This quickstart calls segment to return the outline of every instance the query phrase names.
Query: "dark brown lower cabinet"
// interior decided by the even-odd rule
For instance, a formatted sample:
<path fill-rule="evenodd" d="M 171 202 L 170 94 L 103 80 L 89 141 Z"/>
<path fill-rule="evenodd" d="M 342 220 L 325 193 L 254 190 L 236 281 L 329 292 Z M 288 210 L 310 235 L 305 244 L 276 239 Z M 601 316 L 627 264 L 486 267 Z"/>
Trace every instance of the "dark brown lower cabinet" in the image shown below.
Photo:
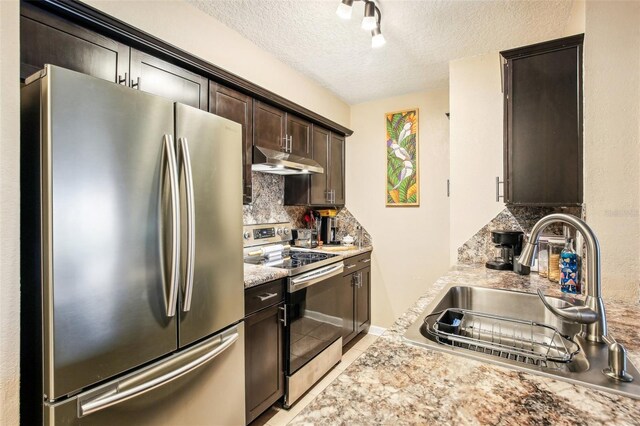
<path fill-rule="evenodd" d="M 284 329 L 282 319 L 282 314 L 284 306 L 284 288 L 282 279 L 255 287 L 245 291 L 245 383 L 246 405 L 246 423 L 248 424 L 284 395 Z"/>
<path fill-rule="evenodd" d="M 371 298 L 371 284 L 370 253 L 357 256 L 345 260 L 345 273 L 342 284 L 340 298 L 340 302 L 343 325 L 342 330 L 343 346 L 348 343 L 361 332 L 367 332 L 370 326 L 371 318 L 370 314 Z"/>

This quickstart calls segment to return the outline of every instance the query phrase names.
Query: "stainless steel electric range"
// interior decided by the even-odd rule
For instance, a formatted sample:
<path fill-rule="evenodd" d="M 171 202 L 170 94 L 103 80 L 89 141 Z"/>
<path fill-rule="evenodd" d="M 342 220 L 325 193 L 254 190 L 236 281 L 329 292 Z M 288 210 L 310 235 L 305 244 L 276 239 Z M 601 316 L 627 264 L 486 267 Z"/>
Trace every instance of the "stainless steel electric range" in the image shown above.
<path fill-rule="evenodd" d="M 339 309 L 339 293 L 344 267 L 342 256 L 310 249 L 291 247 L 291 223 L 278 223 L 244 226 L 244 262 L 257 264 L 286 270 L 288 274 L 284 316 L 283 320 L 285 329 L 285 373 L 286 377 L 284 407 L 289 408 L 316 382 L 342 359 L 342 333 L 343 319 Z"/>

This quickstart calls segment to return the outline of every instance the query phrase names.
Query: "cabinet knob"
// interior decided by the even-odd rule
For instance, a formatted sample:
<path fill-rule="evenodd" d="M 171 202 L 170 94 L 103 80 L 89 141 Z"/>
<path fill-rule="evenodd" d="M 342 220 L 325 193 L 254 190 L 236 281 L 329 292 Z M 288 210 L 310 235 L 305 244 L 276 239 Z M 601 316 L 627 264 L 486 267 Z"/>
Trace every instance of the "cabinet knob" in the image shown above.
<path fill-rule="evenodd" d="M 247 231 L 243 233 L 243 238 L 247 240 L 250 239 L 251 235 L 252 234 L 248 231 Z"/>

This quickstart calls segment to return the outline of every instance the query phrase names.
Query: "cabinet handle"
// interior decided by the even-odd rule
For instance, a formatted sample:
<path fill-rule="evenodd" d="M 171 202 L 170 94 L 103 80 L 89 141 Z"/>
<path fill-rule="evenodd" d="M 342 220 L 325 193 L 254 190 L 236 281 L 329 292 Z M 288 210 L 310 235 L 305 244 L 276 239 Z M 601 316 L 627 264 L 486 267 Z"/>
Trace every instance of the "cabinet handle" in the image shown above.
<path fill-rule="evenodd" d="M 125 71 L 123 79 L 119 74 L 118 77 L 117 83 L 126 86 L 128 79 L 128 73 L 126 72 Z"/>
<path fill-rule="evenodd" d="M 499 202 L 501 197 L 502 198 L 504 199 L 504 195 L 500 195 L 500 190 L 499 188 L 500 184 L 504 184 L 504 181 L 500 181 L 500 179 L 497 175 L 496 180 L 496 202 Z"/>
<path fill-rule="evenodd" d="M 293 138 L 291 134 L 289 137 L 288 144 L 289 142 L 288 151 L 290 153 L 292 152 Z"/>
<path fill-rule="evenodd" d="M 363 259 L 362 262 L 364 263 L 368 263 L 372 260 L 370 259 Z"/>
<path fill-rule="evenodd" d="M 278 293 L 265 293 L 267 294 L 257 296 L 257 298 L 259 298 L 261 302 L 263 302 L 267 300 L 275 297 L 278 296 Z"/>
<path fill-rule="evenodd" d="M 286 327 L 287 325 L 287 306 L 286 304 L 281 307 L 278 308 L 283 312 L 283 318 L 279 321 L 283 322 L 283 326 Z"/>
<path fill-rule="evenodd" d="M 136 89 L 140 90 L 140 77 L 137 77 L 135 83 L 134 80 L 129 81 L 131 82 L 130 87 L 133 88 L 138 88 Z"/>
<path fill-rule="evenodd" d="M 349 264 L 351 265 L 346 265 L 345 268 L 348 269 L 354 268 L 356 265 L 357 264 Z"/>
<path fill-rule="evenodd" d="M 280 144 L 280 145 L 285 153 L 288 152 L 288 142 L 289 140 L 288 135 L 285 134 L 285 136 Z"/>

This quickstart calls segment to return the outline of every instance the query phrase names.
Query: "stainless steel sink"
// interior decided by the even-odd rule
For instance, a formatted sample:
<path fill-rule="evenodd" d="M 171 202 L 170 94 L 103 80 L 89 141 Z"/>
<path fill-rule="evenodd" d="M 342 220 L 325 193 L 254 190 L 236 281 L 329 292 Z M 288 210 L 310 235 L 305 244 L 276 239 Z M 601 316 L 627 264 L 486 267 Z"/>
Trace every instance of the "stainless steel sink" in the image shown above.
<path fill-rule="evenodd" d="M 536 294 L 479 287 L 451 285 L 443 290 L 407 330 L 404 336 L 405 341 L 414 345 L 442 351 L 512 368 L 558 379 L 634 398 L 640 400 L 640 374 L 631 363 L 627 362 L 627 371 L 636 379 L 628 384 L 608 377 L 601 371 L 608 366 L 608 353 L 606 344 L 587 341 L 576 335 L 580 332 L 580 325 L 566 322 L 547 310 Z M 450 341 L 436 336 L 433 332 L 433 326 L 439 316 L 435 314 L 448 309 L 459 309 L 547 325 L 554 328 L 562 335 L 570 336 L 570 341 L 576 344 L 578 350 L 569 362 L 548 362 L 536 363 L 521 357 L 508 356 L 495 351 L 486 350 L 486 347 L 470 345 L 451 346 Z M 547 302 L 558 308 L 564 308 L 572 304 L 560 298 L 546 297 Z"/>

